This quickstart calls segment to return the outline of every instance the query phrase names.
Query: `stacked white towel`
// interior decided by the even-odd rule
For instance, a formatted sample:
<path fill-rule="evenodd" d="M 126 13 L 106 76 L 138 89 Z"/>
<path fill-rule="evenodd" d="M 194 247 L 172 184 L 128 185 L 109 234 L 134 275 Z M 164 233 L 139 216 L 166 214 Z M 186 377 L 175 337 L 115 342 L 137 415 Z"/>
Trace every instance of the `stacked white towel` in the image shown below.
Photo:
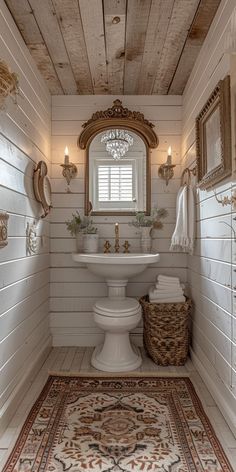
<path fill-rule="evenodd" d="M 184 285 L 180 283 L 179 277 L 172 277 L 161 275 L 157 276 L 157 281 L 156 285 L 151 287 L 149 291 L 149 298 L 150 302 L 157 303 L 172 303 L 185 302 L 184 291 Z"/>

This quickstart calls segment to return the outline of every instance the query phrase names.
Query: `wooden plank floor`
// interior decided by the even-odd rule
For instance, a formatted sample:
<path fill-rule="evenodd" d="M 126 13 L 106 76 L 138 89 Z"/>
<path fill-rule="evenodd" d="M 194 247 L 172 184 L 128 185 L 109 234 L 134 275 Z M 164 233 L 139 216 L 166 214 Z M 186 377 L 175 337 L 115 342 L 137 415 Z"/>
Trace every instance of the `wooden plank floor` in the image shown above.
<path fill-rule="evenodd" d="M 74 372 L 99 372 L 91 366 L 90 361 L 93 350 L 93 348 L 73 347 L 57 347 L 52 350 L 28 391 L 7 429 L 0 439 L 0 471 L 12 449 L 29 411 L 39 395 L 48 377 L 48 372 Z M 232 465 L 234 471 L 236 471 L 236 439 L 233 435 L 209 392 L 198 373 L 196 371 L 190 359 L 189 358 L 185 366 L 181 367 L 161 367 L 156 365 L 146 354 L 143 348 L 141 348 L 143 360 L 142 366 L 136 372 L 142 372 L 144 373 L 155 372 L 166 375 L 188 375 L 192 381 L 197 393 L 210 420 Z"/>

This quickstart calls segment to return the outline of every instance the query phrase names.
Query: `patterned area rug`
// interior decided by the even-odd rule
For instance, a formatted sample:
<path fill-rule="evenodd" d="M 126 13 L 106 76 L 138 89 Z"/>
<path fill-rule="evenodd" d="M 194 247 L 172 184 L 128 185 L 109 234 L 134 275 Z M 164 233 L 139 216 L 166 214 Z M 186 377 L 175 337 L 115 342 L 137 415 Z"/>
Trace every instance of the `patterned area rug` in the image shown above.
<path fill-rule="evenodd" d="M 188 378 L 128 377 L 67 377 L 51 376 L 31 411 L 3 472 L 61 472 L 65 471 L 76 472 L 86 471 L 105 472 L 196 472 L 228 472 L 232 470 L 211 426 L 192 385 Z"/>

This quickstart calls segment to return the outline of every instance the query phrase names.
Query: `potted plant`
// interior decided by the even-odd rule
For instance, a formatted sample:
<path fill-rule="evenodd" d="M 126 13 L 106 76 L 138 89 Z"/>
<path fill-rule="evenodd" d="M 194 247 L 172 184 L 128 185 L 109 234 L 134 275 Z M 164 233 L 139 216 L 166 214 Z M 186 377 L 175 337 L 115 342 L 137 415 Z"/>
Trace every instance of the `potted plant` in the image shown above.
<path fill-rule="evenodd" d="M 90 216 L 85 216 L 81 218 L 81 216 L 77 210 L 76 213 L 72 215 L 72 219 L 65 222 L 68 230 L 71 234 L 71 235 L 76 237 L 77 246 L 77 250 L 81 252 L 82 246 L 85 253 L 94 253 L 98 252 L 98 247 L 99 237 L 97 227 L 93 226 L 93 222 Z"/>
<path fill-rule="evenodd" d="M 151 236 L 153 229 L 163 229 L 163 224 L 161 220 L 167 216 L 168 212 L 166 209 L 162 208 L 159 209 L 155 207 L 151 211 L 150 217 L 143 212 L 136 212 L 135 216 L 135 220 L 131 221 L 131 225 L 139 229 L 141 236 L 141 248 L 143 253 L 149 253 L 151 250 L 151 245 L 152 241 Z"/>
<path fill-rule="evenodd" d="M 88 217 L 84 217 L 82 221 L 83 227 L 82 231 L 83 235 L 83 240 L 84 252 L 87 253 L 97 253 L 98 251 L 99 237 L 98 233 L 98 229 L 94 226 L 93 227 L 93 222 L 89 215 Z"/>

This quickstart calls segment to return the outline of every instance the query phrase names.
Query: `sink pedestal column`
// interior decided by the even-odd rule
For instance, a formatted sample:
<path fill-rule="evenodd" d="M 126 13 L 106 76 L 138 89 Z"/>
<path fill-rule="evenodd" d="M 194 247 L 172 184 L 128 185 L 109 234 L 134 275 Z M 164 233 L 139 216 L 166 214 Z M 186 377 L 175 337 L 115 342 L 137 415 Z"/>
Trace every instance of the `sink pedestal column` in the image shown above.
<path fill-rule="evenodd" d="M 138 301 L 134 299 L 124 296 L 128 280 L 107 280 L 109 292 L 108 298 L 99 299 L 94 306 L 94 319 L 97 325 L 105 331 L 105 339 L 103 345 L 96 347 L 93 354 L 91 362 L 93 366 L 97 369 L 108 372 L 122 372 L 136 369 L 142 364 L 141 356 L 137 347 L 131 345 L 129 336 L 129 332 L 137 326 L 141 318 L 141 307 Z"/>

